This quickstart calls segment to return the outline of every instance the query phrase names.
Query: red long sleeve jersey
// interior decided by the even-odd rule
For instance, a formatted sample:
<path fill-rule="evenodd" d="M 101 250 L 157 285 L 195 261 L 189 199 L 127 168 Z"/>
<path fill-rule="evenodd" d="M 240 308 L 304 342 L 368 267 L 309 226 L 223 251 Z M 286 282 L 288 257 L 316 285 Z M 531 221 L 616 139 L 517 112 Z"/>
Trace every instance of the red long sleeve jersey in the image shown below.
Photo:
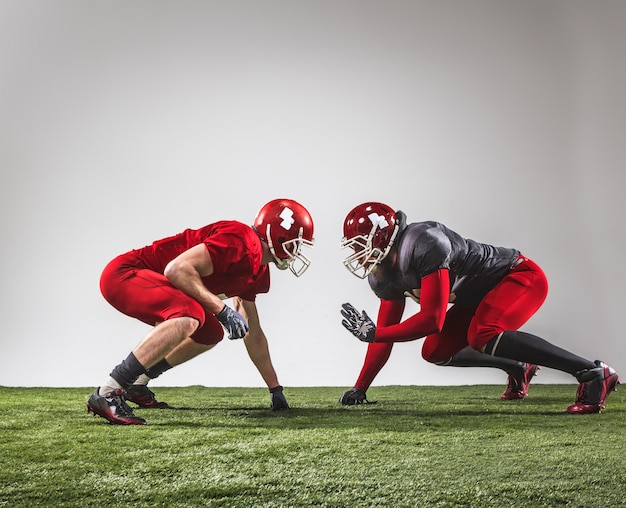
<path fill-rule="evenodd" d="M 397 243 L 397 258 L 393 264 L 389 257 L 367 278 L 373 292 L 382 300 L 379 312 L 379 324 L 376 334 L 376 341 L 391 342 L 411 340 L 438 332 L 444 323 L 450 293 L 454 293 L 456 305 L 475 307 L 509 270 L 520 253 L 517 249 L 493 246 L 464 238 L 440 223 L 428 221 L 410 224 L 403 230 Z M 406 293 L 420 289 L 420 311 L 400 324 L 396 319 L 391 320 L 389 316 L 400 316 Z"/>

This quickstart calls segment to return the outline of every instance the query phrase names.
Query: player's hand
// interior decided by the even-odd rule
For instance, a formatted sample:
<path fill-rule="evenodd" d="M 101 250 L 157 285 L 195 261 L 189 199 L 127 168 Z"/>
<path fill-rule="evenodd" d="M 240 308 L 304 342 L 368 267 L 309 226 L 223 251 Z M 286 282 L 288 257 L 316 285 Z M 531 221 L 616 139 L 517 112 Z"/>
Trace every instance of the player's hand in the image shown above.
<path fill-rule="evenodd" d="M 358 405 L 368 403 L 365 392 L 356 388 L 353 388 L 343 393 L 338 402 L 343 405 Z"/>
<path fill-rule="evenodd" d="M 270 389 L 271 401 L 271 410 L 273 411 L 286 410 L 290 409 L 287 401 L 283 393 L 283 386 L 278 386 Z"/>
<path fill-rule="evenodd" d="M 222 309 L 219 313 L 215 314 L 216 317 L 224 327 L 228 333 L 231 340 L 244 338 L 249 329 L 249 327 L 244 317 L 236 311 L 227 305 Z"/>
<path fill-rule="evenodd" d="M 349 303 L 343 303 L 341 313 L 344 318 L 342 321 L 342 325 L 356 337 L 361 341 L 370 343 L 374 342 L 376 327 L 373 321 L 369 317 L 365 311 L 359 313 L 354 306 Z"/>

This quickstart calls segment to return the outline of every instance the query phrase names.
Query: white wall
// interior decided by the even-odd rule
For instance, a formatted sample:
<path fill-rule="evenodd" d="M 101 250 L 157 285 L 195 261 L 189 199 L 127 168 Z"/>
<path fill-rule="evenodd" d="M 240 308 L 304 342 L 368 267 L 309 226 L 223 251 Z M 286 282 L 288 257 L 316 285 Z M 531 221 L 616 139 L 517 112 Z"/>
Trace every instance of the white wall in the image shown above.
<path fill-rule="evenodd" d="M 102 268 L 114 255 L 182 230 L 229 217 L 250 223 L 261 204 L 278 196 L 300 200 L 315 216 L 317 241 L 310 270 L 300 279 L 274 269 L 272 293 L 259 297 L 258 304 L 280 380 L 285 386 L 353 385 L 366 349 L 340 326 L 339 304 L 350 301 L 375 315 L 376 301 L 365 284 L 340 266 L 345 253 L 338 248 L 343 216 L 358 202 L 377 199 L 405 211 L 412 221 L 435 218 L 464 235 L 484 242 L 517 247 L 544 266 L 552 286 L 547 302 L 525 328 L 586 357 L 604 359 L 626 374 L 622 320 L 623 294 L 624 212 L 626 3 L 618 1 L 356 1 L 84 1 L 3 0 L 0 4 L 0 186 L 1 290 L 0 386 L 96 386 L 147 332 L 145 326 L 117 313 L 102 298 L 97 285 Z M 241 343 L 225 340 L 216 349 L 157 379 L 153 385 L 263 386 Z M 505 374 L 487 369 L 445 369 L 426 364 L 420 357 L 421 342 L 400 344 L 375 384 L 451 384 L 504 383 Z M 537 382 L 573 382 L 572 377 L 543 369 Z"/>

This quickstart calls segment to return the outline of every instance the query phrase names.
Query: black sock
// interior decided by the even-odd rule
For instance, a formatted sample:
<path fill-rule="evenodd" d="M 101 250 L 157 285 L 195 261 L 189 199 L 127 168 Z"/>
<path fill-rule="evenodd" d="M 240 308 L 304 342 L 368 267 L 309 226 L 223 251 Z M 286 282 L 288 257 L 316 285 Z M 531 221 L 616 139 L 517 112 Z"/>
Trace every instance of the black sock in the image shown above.
<path fill-rule="evenodd" d="M 574 375 L 579 371 L 594 368 L 594 363 L 552 344 L 541 338 L 525 332 L 517 331 L 506 331 L 486 344 L 485 353 L 492 355 L 548 367 Z"/>
<path fill-rule="evenodd" d="M 525 370 L 525 363 L 519 361 L 506 358 L 502 358 L 489 355 L 476 350 L 469 346 L 467 346 L 453 355 L 446 363 L 437 364 L 443 366 L 466 367 L 487 367 L 500 369 L 512 375 L 517 375 Z"/>
<path fill-rule="evenodd" d="M 156 378 L 164 372 L 172 368 L 172 366 L 164 359 L 158 362 L 158 363 L 146 370 L 146 374 L 149 378 L 154 379 Z"/>
<path fill-rule="evenodd" d="M 136 358 L 132 351 L 124 361 L 116 366 L 110 374 L 111 377 L 117 381 L 124 390 L 127 390 L 141 374 L 145 374 L 146 370 Z"/>

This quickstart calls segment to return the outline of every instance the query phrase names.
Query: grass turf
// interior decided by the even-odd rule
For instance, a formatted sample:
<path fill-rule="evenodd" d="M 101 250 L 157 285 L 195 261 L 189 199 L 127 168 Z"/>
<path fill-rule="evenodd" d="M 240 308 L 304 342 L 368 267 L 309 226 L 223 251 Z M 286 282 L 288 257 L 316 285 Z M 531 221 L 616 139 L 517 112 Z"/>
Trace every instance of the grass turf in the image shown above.
<path fill-rule="evenodd" d="M 21 507 L 47 506 L 84 507 L 150 506 L 185 507 L 414 507 L 423 505 L 443 507 L 552 507 L 625 506 L 626 465 L 626 398 L 622 390 L 612 394 L 602 414 L 570 416 L 563 411 L 575 398 L 575 385 L 532 385 L 529 398 L 523 401 L 500 401 L 501 386 L 424 387 L 410 386 L 372 387 L 367 394 L 378 404 L 342 408 L 336 401 L 345 388 L 285 388 L 292 411 L 271 413 L 267 390 L 258 388 L 155 388 L 158 398 L 172 404 L 172 410 L 137 409 L 135 413 L 148 419 L 148 426 L 110 426 L 104 419 L 86 414 L 85 403 L 92 389 L 68 388 L 0 388 L 0 506 Z"/>

